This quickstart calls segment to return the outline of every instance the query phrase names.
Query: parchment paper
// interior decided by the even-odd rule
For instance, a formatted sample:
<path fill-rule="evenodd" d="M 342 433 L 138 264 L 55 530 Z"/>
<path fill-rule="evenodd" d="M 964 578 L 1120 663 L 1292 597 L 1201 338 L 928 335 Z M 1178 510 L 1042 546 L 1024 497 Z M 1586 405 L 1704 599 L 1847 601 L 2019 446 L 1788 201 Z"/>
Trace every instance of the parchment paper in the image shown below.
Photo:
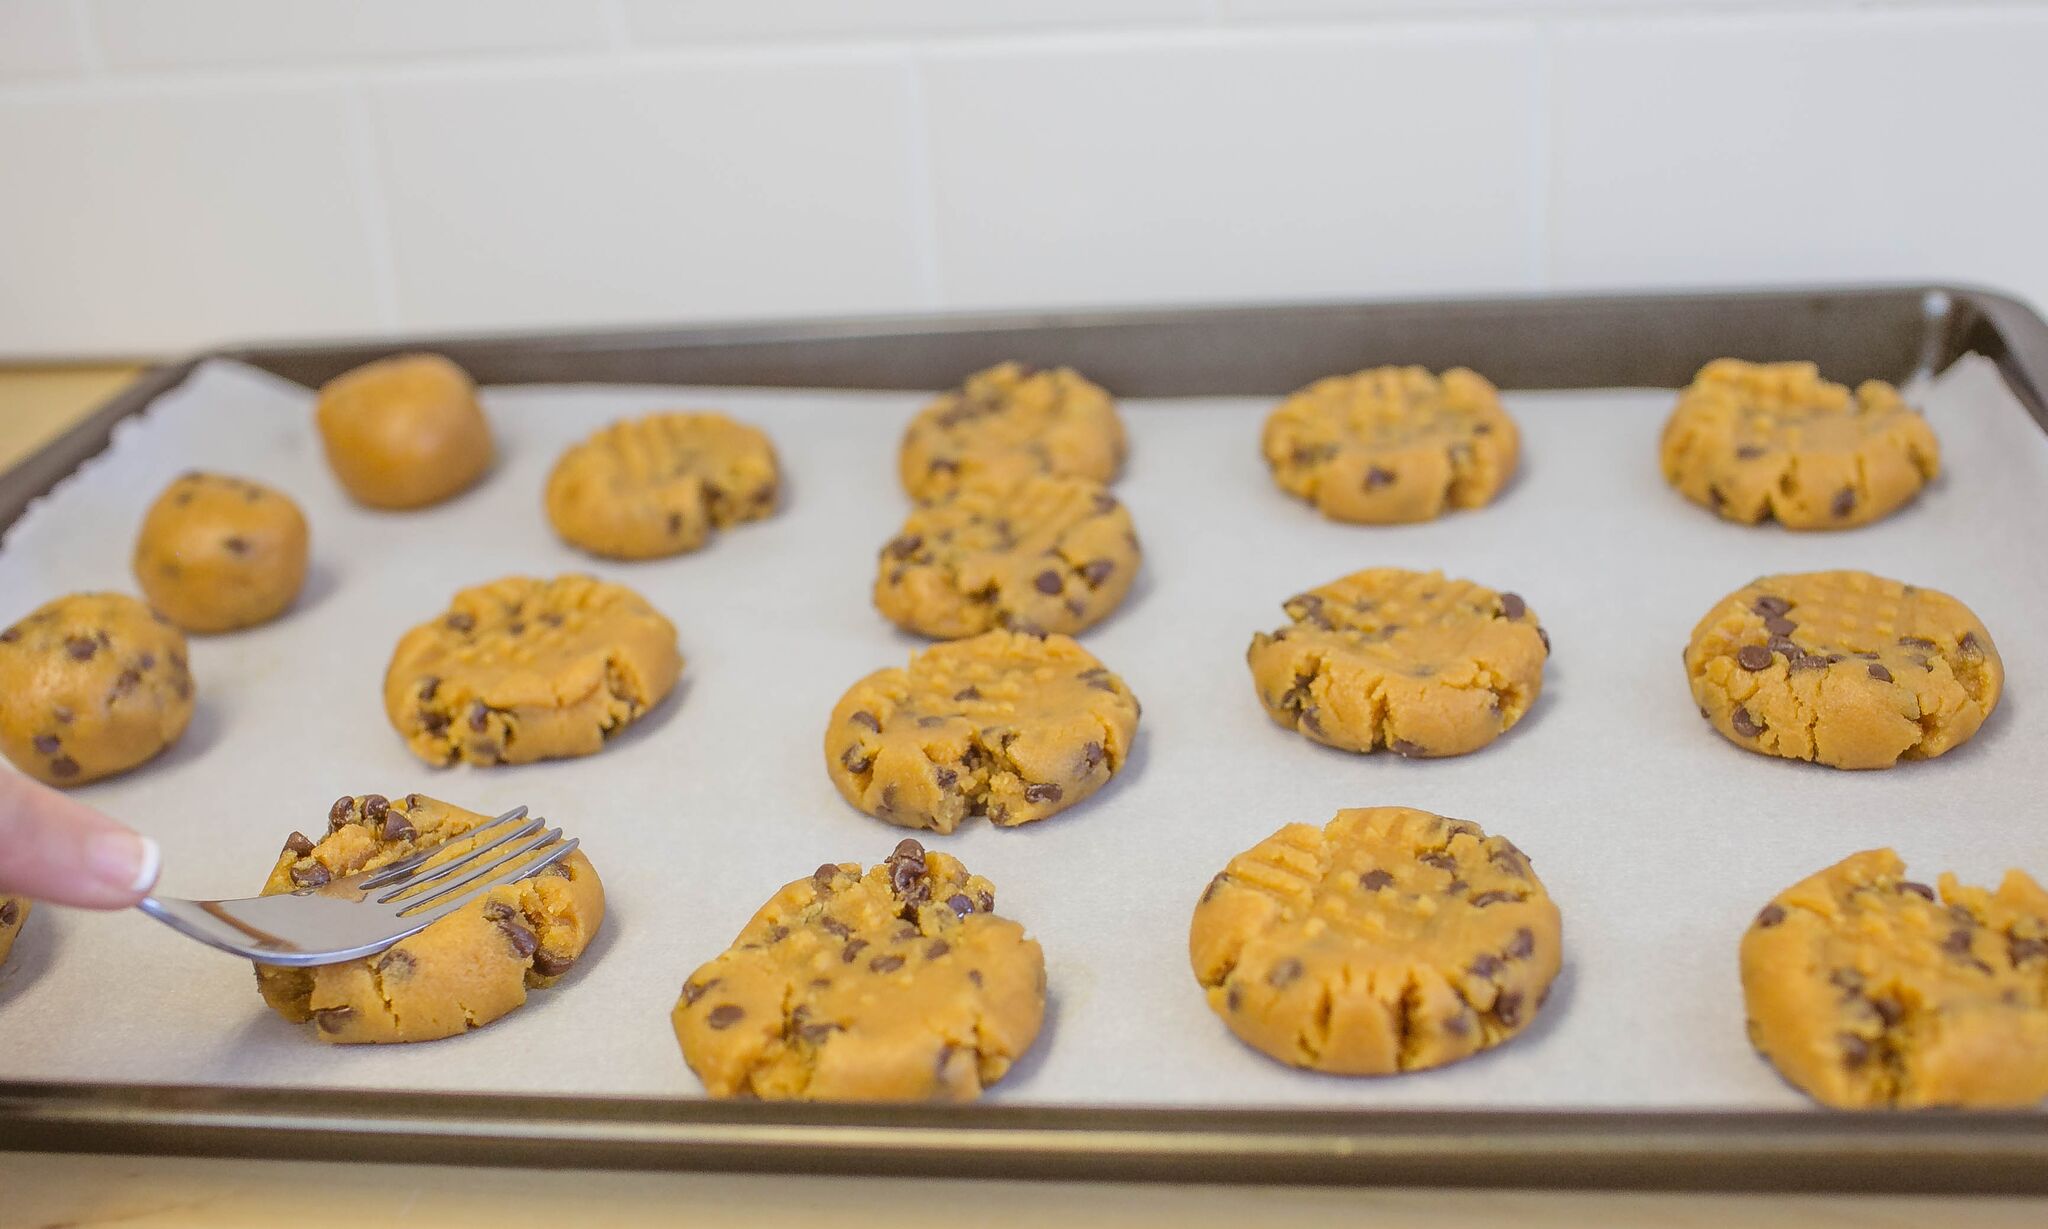
<path fill-rule="evenodd" d="M 1747 1046 L 1735 967 L 1736 941 L 1755 910 L 1781 887 L 1857 849 L 1892 844 L 1924 879 L 1948 868 L 1985 883 L 2011 864 L 2048 874 L 2048 701 L 2042 698 L 2048 443 L 1985 362 L 1968 360 L 1923 391 L 1949 471 L 1914 507 L 1859 532 L 1801 535 L 1722 523 L 1665 487 L 1654 450 L 1669 391 L 1511 394 L 1527 448 L 1521 474 L 1497 506 L 1406 529 L 1336 526 L 1276 491 L 1257 452 L 1262 399 L 1126 402 L 1134 452 L 1121 486 L 1147 548 L 1142 576 L 1121 611 L 1082 638 L 1144 701 L 1137 749 L 1121 777 L 1094 799 L 1046 822 L 1004 832 L 977 821 L 937 844 L 995 880 L 1000 908 L 1042 939 L 1050 967 L 1050 1016 L 1035 1051 L 990 1095 L 1011 1102 L 1608 1107 L 1793 1107 L 1805 1104 Z M 873 556 L 907 511 L 892 461 L 916 394 L 521 386 L 487 391 L 504 457 L 480 489 L 432 511 L 380 515 L 347 502 L 321 462 L 306 390 L 233 365 L 213 365 L 122 429 L 111 449 L 30 511 L 0 546 L 0 624 L 71 589 L 133 588 L 128 556 L 143 509 L 172 476 L 194 465 L 258 477 L 294 494 L 313 523 L 314 571 L 297 610 L 271 627 L 192 642 L 199 708 L 184 740 L 156 763 L 78 793 L 163 841 L 165 893 L 206 897 L 254 892 L 289 830 L 317 831 L 337 794 L 423 791 L 487 813 L 524 802 L 582 837 L 612 905 L 598 942 L 570 976 L 506 1019 L 466 1037 L 405 1047 L 325 1047 L 263 1006 L 247 965 L 184 940 L 141 915 L 37 910 L 0 977 L 0 1078 L 701 1096 L 666 1020 L 678 987 L 777 887 L 828 860 L 878 860 L 906 833 L 849 809 L 823 771 L 821 725 L 849 682 L 918 648 L 871 609 Z M 1371 804 L 1408 804 L 1479 821 L 1527 850 L 1565 917 L 1566 969 L 1539 1021 L 1506 1047 L 1440 1071 L 1376 1080 L 1330 1078 L 1286 1069 L 1236 1043 L 1207 1009 L 1185 957 L 1189 910 L 1210 875 L 1281 824 Z M 1859 775 L 1760 757 L 1728 745 L 1696 716 L 1678 658 L 1693 623 L 1716 599 L 1762 572 L 1860 567 L 1957 594 L 1991 627 L 2011 677 L 2006 701 L 1974 742 L 1939 760 Z M 679 694 L 596 757 L 514 768 L 427 770 L 386 726 L 378 685 L 394 640 L 469 582 L 580 569 L 635 586 L 676 622 L 688 664 Z M 1555 641 L 1541 700 L 1520 726 L 1479 754 L 1425 763 L 1323 750 L 1267 722 L 1242 659 L 1251 633 L 1280 625 L 1287 595 L 1376 563 L 1443 570 L 1524 595 Z M 558 450 L 615 415 L 672 407 L 722 407 L 771 432 L 787 472 L 787 510 L 680 559 L 625 566 L 582 557 L 552 536 L 539 508 L 543 479 Z"/>

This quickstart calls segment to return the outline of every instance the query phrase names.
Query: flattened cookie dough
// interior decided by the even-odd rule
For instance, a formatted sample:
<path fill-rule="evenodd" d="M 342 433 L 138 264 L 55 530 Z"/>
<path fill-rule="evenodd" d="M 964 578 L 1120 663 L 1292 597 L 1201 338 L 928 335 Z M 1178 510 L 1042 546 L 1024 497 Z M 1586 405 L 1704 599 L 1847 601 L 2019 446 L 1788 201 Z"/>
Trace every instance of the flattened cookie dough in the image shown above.
<path fill-rule="evenodd" d="M 549 477 L 545 498 L 547 514 L 558 534 L 571 544 L 596 555 L 617 559 L 650 559 L 694 551 L 705 544 L 713 530 L 768 517 L 775 509 L 780 485 L 776 455 L 767 435 L 754 428 L 712 412 L 666 412 L 612 423 L 562 454 Z"/>
<path fill-rule="evenodd" d="M 1255 634 L 1247 655 L 1259 700 L 1276 723 L 1325 745 L 1359 753 L 1383 747 L 1409 757 L 1455 756 L 1478 750 L 1519 721 L 1539 695 L 1550 642 L 1534 613 L 1520 597 L 1435 573 L 1382 568 L 1358 572 L 1288 600 L 1283 606 L 1293 623 L 1274 632 Z"/>
<path fill-rule="evenodd" d="M 30 910 L 30 902 L 23 898 L 0 896 L 0 965 L 5 963 Z"/>
<path fill-rule="evenodd" d="M 495 888 L 383 952 L 361 960 L 302 969 L 255 965 L 259 990 L 271 1007 L 293 1023 L 311 1023 L 317 1039 L 334 1044 L 430 1041 L 486 1026 L 524 1004 L 529 989 L 551 985 L 581 957 L 604 920 L 605 896 L 594 869 L 579 850 L 525 880 Z M 317 843 L 294 831 L 262 889 L 263 896 L 317 887 L 336 879 L 389 864 L 421 848 L 456 840 L 492 818 L 416 793 L 393 799 L 375 794 L 337 799 L 329 811 L 327 835 Z M 449 846 L 452 857 L 503 833 L 491 833 Z"/>
<path fill-rule="evenodd" d="M 1843 529 L 1879 520 L 1912 500 L 1940 471 L 1940 451 L 1931 427 L 1888 383 L 1867 380 L 1854 391 L 1820 378 L 1816 365 L 1804 362 L 1757 364 L 1722 358 L 1706 365 L 1684 391 L 1664 430 L 1660 451 L 1663 476 L 1690 500 L 1738 523 L 1754 524 L 1771 517 L 1791 529 Z"/>
<path fill-rule="evenodd" d="M 182 735 L 192 714 L 194 690 L 185 637 L 134 598 L 113 593 L 82 593 L 55 599 L 0 633 L 0 752 L 25 773 L 48 784 L 67 788 L 125 771 L 154 758 Z"/>
<path fill-rule="evenodd" d="M 1317 381 L 1292 395 L 1272 412 L 1264 427 L 1262 449 L 1278 486 L 1337 521 L 1377 524 L 1431 521 L 1450 509 L 1480 508 L 1493 500 L 1516 471 L 1520 432 L 1503 408 L 1494 385 L 1476 373 L 1457 367 L 1437 376 L 1420 367 L 1383 367 Z"/>
<path fill-rule="evenodd" d="M 938 645 L 913 656 L 908 667 L 879 670 L 850 687 L 833 711 L 823 743 L 828 770 L 841 795 L 860 810 L 900 826 L 950 833 L 968 816 L 982 815 L 998 826 L 1010 827 L 1045 818 L 1088 798 L 1123 767 L 1138 723 L 1139 703 L 1124 683 L 1072 639 L 995 631 L 970 639 Z"/>
<path fill-rule="evenodd" d="M 395 651 L 383 683 L 387 715 L 413 752 L 432 765 L 513 763 L 594 754 L 610 738 L 659 703 L 671 691 L 683 668 L 674 626 L 633 590 L 580 574 L 547 580 L 511 576 L 456 593 L 446 613 L 405 633 Z"/>
<path fill-rule="evenodd" d="M 685 982 L 671 1019 L 685 1059 L 712 1096 L 782 1100 L 972 1100 L 1002 1077 L 1035 1041 L 1043 1020 L 1046 972 L 1040 947 L 1017 923 L 994 914 L 994 888 L 952 858 L 905 839 L 888 860 L 863 871 L 858 864 L 825 864 L 810 876 L 787 885 L 758 911 L 726 952 L 696 970 Z"/>
<path fill-rule="evenodd" d="M 1102 485 L 1086 479 L 1030 476 L 1006 481 L 987 479 L 963 483 L 949 499 L 915 508 L 898 534 L 880 552 L 873 600 L 882 614 L 903 629 L 939 639 L 967 637 L 997 628 L 1044 633 L 1078 633 L 1108 616 L 1129 592 L 1142 555 L 1128 510 Z"/>
<path fill-rule="evenodd" d="M 448 359 L 432 354 L 411 354 L 379 360 L 342 374 L 321 388 L 315 415 L 329 465 L 347 492 L 360 503 L 380 509 L 412 509 L 439 503 L 470 488 L 488 469 L 495 455 L 492 436 L 468 374 Z"/>
<path fill-rule="evenodd" d="M 1323 828 L 1293 823 L 1230 862 L 1203 892 L 1189 932 L 1191 963 L 1211 1006 L 1243 1043 L 1290 1065 L 1339 1074 L 1378 1075 L 1438 1067 L 1500 1044 L 1524 1029 L 1539 1011 L 1561 963 L 1560 915 L 1524 855 L 1504 837 L 1488 836 L 1475 824 L 1398 806 L 1342 810 Z"/>
<path fill-rule="evenodd" d="M 1128 450 L 1124 428 L 1109 393 L 1068 368 L 1036 370 L 1010 361 L 970 375 L 960 389 L 944 394 L 911 419 L 899 453 L 899 472 L 906 491 L 919 502 L 948 496 L 962 481 L 992 477 L 1007 479 L 1037 473 L 1082 477 L 1105 483 L 1115 479 Z"/>
<path fill-rule="evenodd" d="M 133 556 L 133 571 L 150 606 L 186 631 L 200 633 L 226 632 L 269 622 L 289 608 L 301 590 L 307 569 L 309 534 L 306 520 L 294 501 L 271 487 L 229 476 L 190 471 L 174 481 L 149 508 L 141 527 Z"/>
<path fill-rule="evenodd" d="M 1740 964 L 1750 1040 L 1786 1080 L 1823 1104 L 1842 1108 L 2033 1107 L 2048 1093 L 2048 892 L 2020 870 L 2009 870 L 1997 891 L 1961 885 L 1951 873 L 1939 876 L 1939 891 L 1905 879 L 1905 863 L 1889 848 L 1860 852 L 1786 889 L 1760 911 L 1741 941 Z"/>
<path fill-rule="evenodd" d="M 1724 598 L 1696 625 L 1684 656 L 1690 687 L 1701 712 L 1724 737 L 1749 751 L 1850 769 L 1888 768 L 1899 759 L 1932 759 L 1968 741 L 1998 704 L 2003 684 L 2002 662 L 1986 628 L 1966 606 L 1948 595 L 1854 570 L 1766 576 Z"/>

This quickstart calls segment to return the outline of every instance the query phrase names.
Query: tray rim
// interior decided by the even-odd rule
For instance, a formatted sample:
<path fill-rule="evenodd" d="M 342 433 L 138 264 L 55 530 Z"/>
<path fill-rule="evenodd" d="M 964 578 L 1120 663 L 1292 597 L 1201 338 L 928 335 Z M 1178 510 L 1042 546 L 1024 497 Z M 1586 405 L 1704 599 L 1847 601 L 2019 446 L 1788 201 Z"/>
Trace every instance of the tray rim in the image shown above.
<path fill-rule="evenodd" d="M 1554 1110 L 1236 1109 L 1053 1106 L 789 1105 L 657 1098 L 325 1091 L 314 1104 L 292 1087 L 0 1082 L 0 1150 L 159 1154 L 595 1168 L 643 1168 L 1106 1180 L 1731 1190 L 2048 1192 L 2048 1115 L 2036 1113 L 1893 1113 Z M 1528 319 L 1563 313 L 1795 310 L 1797 306 L 1920 305 L 1925 327 L 1915 369 L 1938 372 L 1966 352 L 1990 356 L 2039 425 L 2048 433 L 2048 323 L 2015 296 L 1972 286 L 1918 284 L 1454 299 L 1342 300 L 1264 305 L 898 315 L 612 330 L 562 330 L 219 347 L 156 366 L 81 421 L 0 475 L 0 529 L 106 445 L 115 426 L 182 383 L 203 361 L 232 358 L 270 370 L 288 364 L 346 366 L 397 349 L 583 354 L 899 341 L 1035 330 L 1143 329 L 1349 312 L 1362 320 L 1467 315 Z"/>

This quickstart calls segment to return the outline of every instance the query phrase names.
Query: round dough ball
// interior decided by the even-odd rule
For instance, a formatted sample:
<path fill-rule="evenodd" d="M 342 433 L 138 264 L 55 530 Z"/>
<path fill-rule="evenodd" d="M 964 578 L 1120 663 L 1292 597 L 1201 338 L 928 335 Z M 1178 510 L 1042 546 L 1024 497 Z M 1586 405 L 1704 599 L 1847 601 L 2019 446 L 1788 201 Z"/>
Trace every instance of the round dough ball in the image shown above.
<path fill-rule="evenodd" d="M 190 720 L 194 690 L 183 635 L 134 598 L 110 592 L 68 595 L 46 604 L 0 634 L 0 752 L 27 774 L 50 785 L 69 787 L 118 773 L 148 761 L 177 740 Z"/>
<path fill-rule="evenodd" d="M 156 500 L 144 518 L 133 556 L 134 573 L 151 607 L 188 632 L 225 632 L 269 622 L 287 610 L 301 590 L 307 568 L 309 534 L 305 519 L 294 501 L 272 488 L 233 477 L 191 471 L 177 479 Z"/>
<path fill-rule="evenodd" d="M 328 462 L 345 489 L 359 502 L 379 509 L 412 509 L 436 504 L 469 488 L 487 471 L 494 457 L 492 437 L 470 377 L 453 362 L 437 355 L 415 353 L 376 361 L 338 376 L 321 389 L 316 414 Z"/>

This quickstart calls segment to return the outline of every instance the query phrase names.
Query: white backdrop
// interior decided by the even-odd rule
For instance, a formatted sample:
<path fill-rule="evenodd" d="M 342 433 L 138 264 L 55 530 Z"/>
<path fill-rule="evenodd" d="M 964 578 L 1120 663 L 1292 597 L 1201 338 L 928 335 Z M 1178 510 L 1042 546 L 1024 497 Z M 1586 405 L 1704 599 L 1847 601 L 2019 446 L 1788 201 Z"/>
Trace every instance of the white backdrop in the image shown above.
<path fill-rule="evenodd" d="M 2048 301 L 2048 256 L 2034 215 L 2048 188 L 2038 117 L 2048 111 L 2048 0 L 727 0 L 0 0 L 0 357 L 152 353 L 241 339 L 980 307 L 1150 303 L 1832 280 L 1972 280 Z"/>

